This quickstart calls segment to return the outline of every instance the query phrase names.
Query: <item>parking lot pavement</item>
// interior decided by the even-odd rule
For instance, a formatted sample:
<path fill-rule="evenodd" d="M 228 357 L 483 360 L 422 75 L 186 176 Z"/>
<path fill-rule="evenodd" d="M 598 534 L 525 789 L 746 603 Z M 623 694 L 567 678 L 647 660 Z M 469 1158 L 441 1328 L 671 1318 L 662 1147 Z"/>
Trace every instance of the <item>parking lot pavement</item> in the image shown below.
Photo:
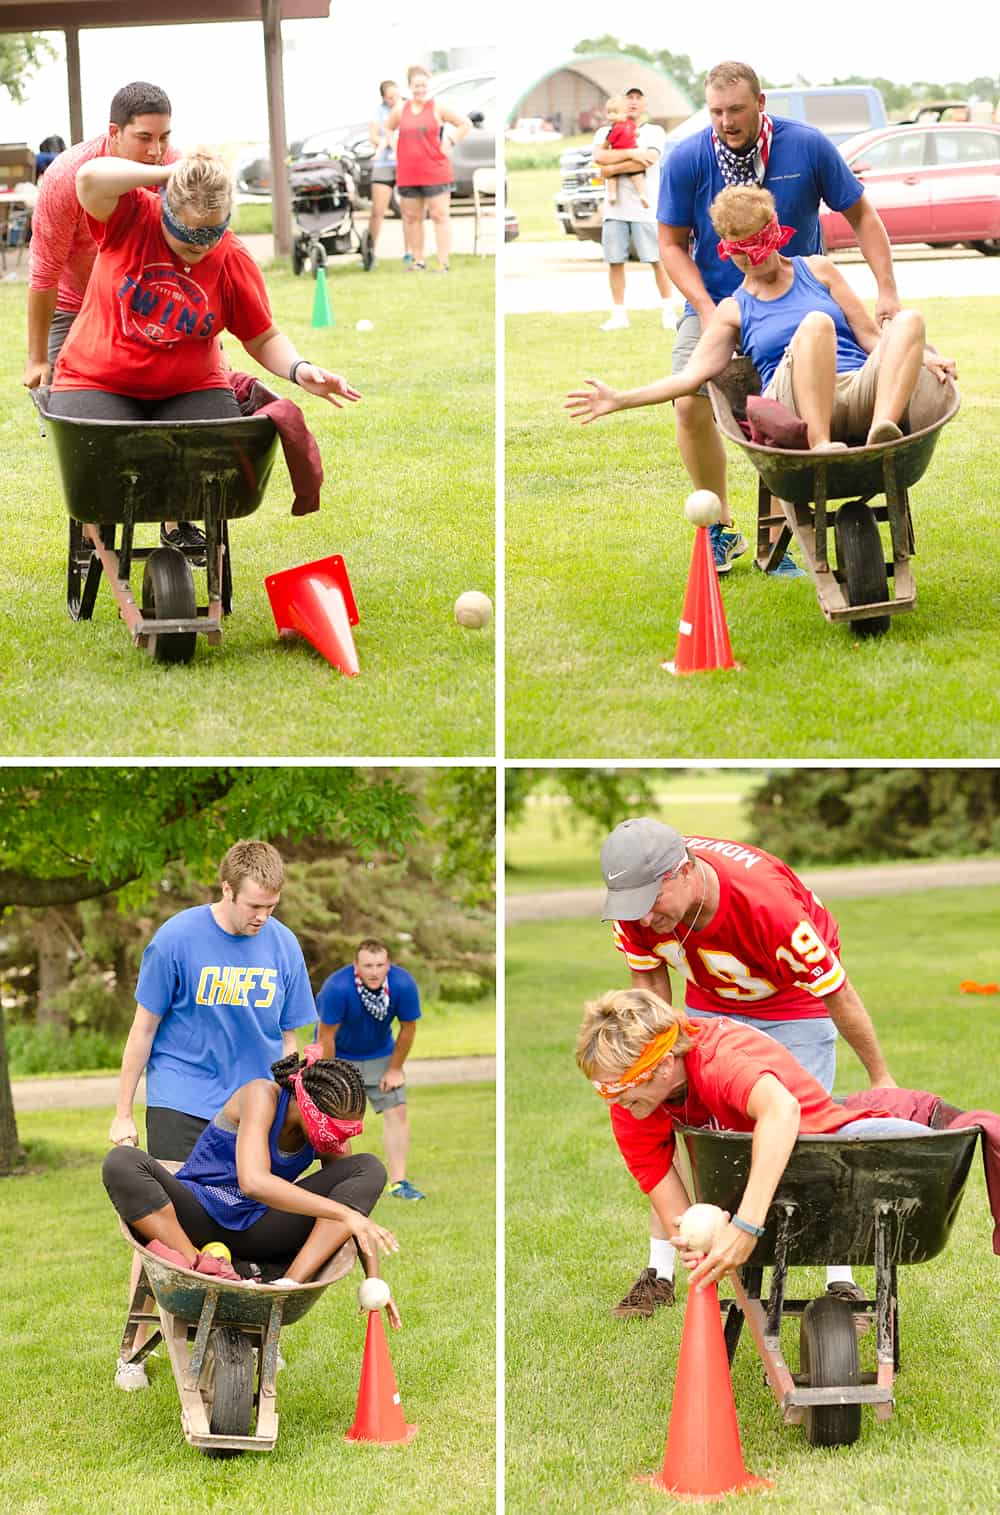
<path fill-rule="evenodd" d="M 599 244 L 566 238 L 561 242 L 514 242 L 502 249 L 502 309 L 509 315 L 545 313 L 606 313 L 609 303 L 607 276 Z M 900 298 L 906 303 L 932 298 L 1000 294 L 1000 257 L 986 257 L 969 249 L 940 250 L 919 246 L 892 249 Z M 642 265 L 628 265 L 625 304 L 632 311 L 657 310 L 660 302 L 650 270 Z M 874 302 L 876 291 L 874 278 L 858 252 L 836 254 L 834 261 L 849 283 L 866 302 Z"/>
<path fill-rule="evenodd" d="M 473 207 L 462 204 L 453 207 L 451 216 L 452 250 L 455 254 L 473 254 L 475 222 Z M 389 262 L 402 259 L 404 249 L 401 220 L 388 216 L 384 221 L 379 237 L 377 251 L 378 258 Z M 269 234 L 247 234 L 240 238 L 258 263 L 265 264 L 274 258 L 273 237 Z M 479 250 L 495 254 L 495 224 L 491 214 L 484 219 Z M 425 230 L 425 250 L 430 265 L 435 266 L 433 227 L 428 220 Z M 360 234 L 366 229 L 368 221 L 367 211 L 355 213 L 355 226 Z M 359 254 L 355 253 L 349 256 L 356 260 Z"/>

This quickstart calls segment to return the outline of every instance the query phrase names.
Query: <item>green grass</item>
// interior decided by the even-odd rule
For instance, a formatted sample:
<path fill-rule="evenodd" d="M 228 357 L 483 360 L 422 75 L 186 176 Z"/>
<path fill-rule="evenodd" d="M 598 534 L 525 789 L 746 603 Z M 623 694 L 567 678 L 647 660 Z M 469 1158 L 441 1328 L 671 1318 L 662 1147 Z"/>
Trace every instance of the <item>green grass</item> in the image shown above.
<path fill-rule="evenodd" d="M 346 375 L 365 396 L 357 406 L 339 410 L 302 394 L 301 405 L 321 447 L 326 477 L 319 513 L 291 518 L 292 494 L 280 453 L 263 504 L 253 516 L 233 523 L 234 607 L 219 648 L 201 641 L 191 665 L 159 666 L 131 646 L 108 588 L 103 585 L 92 622 L 72 624 L 64 610 L 67 521 L 51 445 L 39 437 L 30 401 L 18 388 L 24 351 L 25 287 L 0 285 L 0 373 L 12 398 L 0 421 L 5 473 L 0 519 L 5 551 L 0 576 L 4 623 L 0 644 L 0 751 L 7 755 L 148 756 L 489 755 L 493 750 L 493 632 L 467 632 L 453 621 L 453 600 L 469 587 L 493 593 L 494 529 L 494 421 L 493 267 L 489 259 L 457 258 L 450 278 L 416 277 L 390 265 L 365 275 L 357 258 L 334 265 L 327 281 L 336 323 L 332 329 L 311 329 L 314 283 L 275 266 L 266 273 L 277 322 L 307 355 Z M 279 642 L 263 582 L 267 573 L 337 553 L 347 562 L 362 619 L 354 634 L 362 677 L 345 679 L 308 645 Z M 238 343 L 227 338 L 227 351 L 235 367 L 255 368 Z M 355 332 L 360 317 L 374 321 L 374 332 Z M 137 532 L 140 543 L 156 535 L 152 525 Z"/>
<path fill-rule="evenodd" d="M 545 168 L 524 169 L 508 176 L 507 201 L 517 216 L 519 227 L 519 241 L 559 241 L 566 235 L 556 217 L 554 204 L 560 185 L 558 164 Z"/>
<path fill-rule="evenodd" d="M 234 206 L 232 229 L 238 235 L 242 236 L 256 234 L 271 234 L 273 229 L 272 220 L 272 208 L 270 200 L 262 200 L 258 203 L 242 203 Z"/>
<path fill-rule="evenodd" d="M 124 1321 L 129 1260 L 99 1178 L 110 1110 L 23 1116 L 20 1134 L 32 1143 L 33 1172 L 5 1183 L 2 1229 L 5 1272 L 0 1379 L 5 1437 L 0 1493 L 2 1515 L 160 1515 L 166 1511 L 267 1511 L 269 1515 L 384 1508 L 390 1494 L 393 1511 L 487 1515 L 494 1507 L 495 1346 L 493 1085 L 422 1088 L 412 1101 L 412 1173 L 430 1197 L 416 1206 L 383 1199 L 376 1213 L 400 1240 L 400 1252 L 384 1266 L 403 1316 L 403 1330 L 390 1333 L 390 1349 L 405 1416 L 420 1429 L 409 1447 L 359 1447 L 343 1441 L 354 1415 L 365 1334 L 355 1297 L 360 1271 L 328 1290 L 309 1316 L 281 1335 L 288 1366 L 278 1379 L 279 1436 L 275 1451 L 224 1461 L 209 1460 L 183 1440 L 176 1389 L 165 1353 L 154 1360 L 149 1391 L 124 1395 L 112 1385 L 115 1352 Z M 380 1152 L 380 1125 L 375 1119 L 360 1144 Z"/>
<path fill-rule="evenodd" d="M 527 806 L 514 824 L 508 824 L 505 836 L 507 894 L 516 894 L 552 888 L 600 887 L 599 851 L 605 832 L 575 816 L 556 794 L 541 787 L 530 796 Z M 745 835 L 749 798 L 765 774 L 733 769 L 702 772 L 688 770 L 667 778 L 657 774 L 654 786 L 660 817 L 684 833 L 736 838 Z"/>
<path fill-rule="evenodd" d="M 1000 727 L 996 697 L 1000 652 L 995 633 L 1000 587 L 982 540 L 995 482 L 996 385 L 991 353 L 981 334 L 1000 317 L 1000 301 L 972 298 L 924 302 L 934 345 L 957 360 L 963 410 L 943 433 L 927 473 L 912 491 L 918 599 L 916 611 L 892 618 L 888 636 L 860 643 L 822 617 L 811 580 L 766 581 L 741 558 L 722 587 L 730 634 L 742 671 L 675 679 L 658 666 L 674 653 L 693 536 L 681 509 L 690 487 L 676 448 L 672 406 L 609 417 L 583 429 L 562 410 L 565 393 L 595 374 L 618 386 L 633 386 L 669 371 L 670 338 L 662 332 L 656 311 L 638 312 L 624 340 L 609 346 L 591 315 L 509 317 L 506 337 L 507 655 L 507 753 L 512 758 L 608 757 L 881 758 L 972 757 L 995 751 Z M 729 447 L 731 503 L 738 526 L 752 539 L 757 477 L 743 453 Z"/>
<path fill-rule="evenodd" d="M 619 1160 L 602 1107 L 573 1064 L 573 1047 L 584 1000 L 628 979 L 607 927 L 572 921 L 511 928 L 507 938 L 507 1510 L 510 1515 L 582 1511 L 649 1512 L 683 1508 L 631 1479 L 662 1464 L 684 1310 L 662 1311 L 650 1322 L 620 1323 L 607 1313 L 645 1262 L 648 1206 Z M 992 1224 L 977 1156 L 948 1249 L 927 1265 L 900 1269 L 902 1363 L 893 1418 L 880 1425 L 863 1409 L 861 1438 L 855 1447 L 823 1451 L 809 1447 L 800 1428 L 785 1427 L 746 1332 L 735 1357 L 733 1381 L 744 1456 L 748 1469 L 775 1481 L 760 1510 L 813 1515 L 990 1514 L 1000 1506 L 996 1260 L 991 1251 Z M 1000 1107 L 1000 1072 L 994 1059 L 983 1059 L 983 1004 L 958 992 L 959 980 L 995 972 L 994 930 L 999 891 L 951 890 L 837 903 L 845 963 L 874 1017 L 893 1072 L 899 1082 L 936 1090 L 965 1107 Z M 839 1090 L 864 1086 L 861 1067 L 849 1052 L 841 1057 Z M 805 1294 L 822 1292 L 822 1274 L 796 1272 Z M 862 1346 L 862 1366 L 874 1365 L 870 1336 Z M 719 1510 L 748 1510 L 747 1500 L 730 1499 Z M 856 1276 L 870 1286 L 873 1271 L 861 1268 Z"/>

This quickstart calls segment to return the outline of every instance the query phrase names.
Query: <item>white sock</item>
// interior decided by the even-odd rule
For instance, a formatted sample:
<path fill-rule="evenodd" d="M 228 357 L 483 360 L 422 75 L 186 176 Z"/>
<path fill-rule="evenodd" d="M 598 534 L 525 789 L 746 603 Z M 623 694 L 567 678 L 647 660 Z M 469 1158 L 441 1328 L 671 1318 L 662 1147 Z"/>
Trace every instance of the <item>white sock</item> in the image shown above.
<path fill-rule="evenodd" d="M 852 1269 L 848 1266 L 829 1266 L 826 1270 L 826 1278 L 827 1286 L 832 1283 L 837 1282 L 854 1282 Z"/>
<path fill-rule="evenodd" d="M 675 1249 L 666 1238 L 650 1237 L 649 1267 L 654 1269 L 658 1278 L 673 1280 L 676 1254 Z"/>

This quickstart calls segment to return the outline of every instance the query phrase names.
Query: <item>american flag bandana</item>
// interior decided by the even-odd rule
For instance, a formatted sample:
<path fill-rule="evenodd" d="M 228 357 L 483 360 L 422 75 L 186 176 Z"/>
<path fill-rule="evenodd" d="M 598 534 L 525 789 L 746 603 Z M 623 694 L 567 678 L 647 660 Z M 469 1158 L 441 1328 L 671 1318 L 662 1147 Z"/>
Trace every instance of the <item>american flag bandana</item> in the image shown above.
<path fill-rule="evenodd" d="M 726 186 L 752 183 L 763 184 L 769 158 L 773 132 L 773 121 L 766 113 L 761 114 L 761 129 L 753 149 L 738 154 L 726 146 L 713 129 L 712 140 L 720 173 Z"/>
<path fill-rule="evenodd" d="M 379 991 L 371 991 L 363 982 L 355 970 L 355 986 L 364 1009 L 377 1021 L 382 1021 L 386 1019 L 389 1013 L 390 1001 L 387 979 L 383 983 Z"/>

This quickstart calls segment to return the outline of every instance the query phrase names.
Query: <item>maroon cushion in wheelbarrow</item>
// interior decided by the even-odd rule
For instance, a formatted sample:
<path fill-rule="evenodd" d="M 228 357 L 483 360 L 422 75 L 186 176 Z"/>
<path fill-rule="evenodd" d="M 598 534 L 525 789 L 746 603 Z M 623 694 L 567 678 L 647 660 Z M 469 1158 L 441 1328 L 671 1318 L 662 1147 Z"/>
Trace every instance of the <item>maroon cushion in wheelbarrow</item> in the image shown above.
<path fill-rule="evenodd" d="M 807 424 L 789 408 L 776 400 L 760 396 L 748 396 L 746 406 L 751 441 L 766 446 L 792 450 L 809 450 Z"/>

